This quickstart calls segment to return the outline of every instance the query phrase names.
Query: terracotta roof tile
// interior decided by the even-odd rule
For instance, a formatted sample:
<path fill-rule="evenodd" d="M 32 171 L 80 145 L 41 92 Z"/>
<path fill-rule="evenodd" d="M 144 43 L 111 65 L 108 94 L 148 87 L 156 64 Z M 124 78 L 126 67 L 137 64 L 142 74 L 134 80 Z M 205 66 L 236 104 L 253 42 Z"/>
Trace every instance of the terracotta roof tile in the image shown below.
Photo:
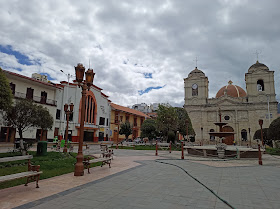
<path fill-rule="evenodd" d="M 122 106 L 112 103 L 110 103 L 111 107 L 117 110 L 133 114 L 139 116 L 147 118 L 151 118 L 149 116 L 139 111 L 126 107 Z"/>

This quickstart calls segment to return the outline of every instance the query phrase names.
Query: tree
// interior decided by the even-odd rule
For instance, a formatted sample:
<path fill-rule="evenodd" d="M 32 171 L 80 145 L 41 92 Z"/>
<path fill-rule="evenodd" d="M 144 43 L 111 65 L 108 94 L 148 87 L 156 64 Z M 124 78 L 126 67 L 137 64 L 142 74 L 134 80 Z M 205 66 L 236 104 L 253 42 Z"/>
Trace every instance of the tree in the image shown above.
<path fill-rule="evenodd" d="M 132 128 L 131 124 L 127 121 L 126 122 L 121 124 L 120 127 L 120 129 L 119 134 L 121 135 L 125 135 L 127 141 L 129 135 L 133 134 L 132 133 Z"/>
<path fill-rule="evenodd" d="M 51 129 L 53 124 L 53 118 L 50 114 L 48 109 L 47 108 L 42 106 L 43 105 L 35 105 L 35 111 L 36 117 L 35 126 L 40 128 L 44 130 Z"/>
<path fill-rule="evenodd" d="M 156 121 L 153 119 L 148 119 L 144 121 L 141 127 L 141 137 L 148 137 L 149 140 L 151 140 L 157 136 L 158 134 L 156 127 Z"/>
<path fill-rule="evenodd" d="M 192 124 L 187 112 L 184 108 L 176 107 L 175 106 L 176 113 L 177 111 L 178 121 L 178 129 L 179 133 L 183 135 L 187 135 L 187 125 L 188 127 L 188 135 L 194 135 L 195 133 L 192 127 Z M 188 125 L 186 124 L 187 122 L 188 120 Z"/>
<path fill-rule="evenodd" d="M 159 107 L 157 113 L 156 123 L 157 125 L 157 130 L 162 133 L 161 134 L 167 138 L 169 132 L 171 131 L 175 133 L 177 131 L 178 125 L 178 116 L 176 111 L 175 108 L 174 108 L 169 105 L 159 105 Z"/>
<path fill-rule="evenodd" d="M 35 112 L 36 118 L 35 116 L 36 122 L 35 120 L 34 126 L 35 126 L 42 129 L 41 136 L 43 132 L 45 130 L 51 129 L 53 125 L 53 118 L 50 114 L 47 108 L 42 106 L 43 105 L 36 105 L 35 108 Z"/>
<path fill-rule="evenodd" d="M 12 104 L 12 100 L 13 96 L 12 93 L 8 80 L 5 75 L 1 68 L 0 69 L 0 110 L 2 110 L 6 111 L 10 108 Z"/>
<path fill-rule="evenodd" d="M 278 140 L 280 140 L 280 117 L 278 117 L 278 118 L 272 121 L 269 127 L 268 134 L 269 138 L 275 141 Z"/>
<path fill-rule="evenodd" d="M 51 128 L 53 121 L 52 117 L 49 113 L 47 109 L 42 107 L 35 104 L 30 100 L 26 99 L 21 99 L 23 100 L 17 100 L 14 106 L 11 107 L 7 112 L 4 117 L 5 120 L 8 126 L 10 126 L 14 128 L 18 131 L 20 139 L 20 145 L 22 153 L 22 154 L 27 151 L 24 147 L 23 142 L 23 132 L 27 130 L 28 128 L 33 127 L 39 127 L 47 129 Z"/>
<path fill-rule="evenodd" d="M 264 144 L 266 144 L 270 146 L 272 146 L 272 142 L 268 135 L 268 130 L 270 129 L 266 128 L 263 128 L 263 138 Z M 258 139 L 261 140 L 261 129 L 260 129 L 256 131 L 253 137 L 254 140 Z"/>

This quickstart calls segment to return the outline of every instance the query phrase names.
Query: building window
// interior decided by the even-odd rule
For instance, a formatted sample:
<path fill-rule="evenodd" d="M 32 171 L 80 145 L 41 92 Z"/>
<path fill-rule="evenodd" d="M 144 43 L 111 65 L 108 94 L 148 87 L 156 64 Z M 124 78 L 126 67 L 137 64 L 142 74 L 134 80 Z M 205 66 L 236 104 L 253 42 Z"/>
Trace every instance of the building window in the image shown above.
<path fill-rule="evenodd" d="M 100 117 L 99 124 L 100 125 L 105 125 L 105 118 L 104 117 Z"/>
<path fill-rule="evenodd" d="M 11 81 L 10 86 L 11 90 L 13 95 L 15 95 L 15 83 L 14 85 Z"/>
<path fill-rule="evenodd" d="M 144 121 L 143 117 L 142 119 L 141 117 L 141 127 Z"/>
<path fill-rule="evenodd" d="M 116 111 L 115 116 L 115 123 L 118 124 L 119 120 L 118 116 L 119 118 L 119 115 Z"/>
<path fill-rule="evenodd" d="M 215 141 L 215 136 L 211 136 L 210 134 L 210 141 Z M 214 129 L 210 129 L 210 132 L 215 132 L 215 130 Z"/>
<path fill-rule="evenodd" d="M 27 88 L 26 97 L 28 99 L 33 99 L 33 97 L 34 89 L 30 88 Z"/>
<path fill-rule="evenodd" d="M 129 115 L 126 115 L 126 122 L 129 122 Z"/>
<path fill-rule="evenodd" d="M 96 105 L 94 101 L 93 97 L 88 95 L 86 98 L 86 109 L 85 118 L 85 122 L 90 123 L 94 123 L 95 117 L 95 111 Z"/>
<path fill-rule="evenodd" d="M 230 120 L 230 118 L 227 114 L 224 118 L 226 120 Z"/>
<path fill-rule="evenodd" d="M 58 119 L 59 120 L 61 116 L 61 110 L 57 109 L 56 114 L 56 119 Z"/>
<path fill-rule="evenodd" d="M 122 123 L 123 119 L 123 116 L 120 116 L 120 120 Z"/>
<path fill-rule="evenodd" d="M 198 96 L 198 85 L 197 84 L 193 84 L 192 87 L 192 96 Z"/>
<path fill-rule="evenodd" d="M 107 127 L 109 125 L 109 121 L 107 117 L 106 124 Z"/>
<path fill-rule="evenodd" d="M 135 117 L 134 120 L 134 126 L 137 126 L 137 117 Z"/>
<path fill-rule="evenodd" d="M 39 101 L 43 104 L 46 104 L 47 97 L 47 93 L 44 91 L 42 91 L 41 94 L 41 101 Z"/>
<path fill-rule="evenodd" d="M 73 113 L 74 112 L 70 113 L 69 117 L 69 121 L 73 121 Z"/>
<path fill-rule="evenodd" d="M 257 90 L 260 91 L 264 91 L 264 84 L 263 80 L 258 80 L 257 83 Z"/>
<path fill-rule="evenodd" d="M 241 131 L 241 135 L 242 141 L 247 141 L 247 130 L 243 129 Z"/>

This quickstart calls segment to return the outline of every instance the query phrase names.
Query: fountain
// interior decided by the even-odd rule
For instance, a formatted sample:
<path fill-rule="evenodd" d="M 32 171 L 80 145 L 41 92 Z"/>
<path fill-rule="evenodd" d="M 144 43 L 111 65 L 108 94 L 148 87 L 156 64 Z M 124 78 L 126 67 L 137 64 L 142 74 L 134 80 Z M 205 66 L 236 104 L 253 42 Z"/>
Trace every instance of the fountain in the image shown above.
<path fill-rule="evenodd" d="M 221 109 L 219 108 L 219 122 L 213 123 L 218 126 L 219 126 L 219 132 L 209 132 L 210 136 L 212 136 L 219 137 L 220 139 L 218 144 L 216 145 L 218 157 L 220 158 L 224 158 L 225 156 L 225 151 L 227 146 L 224 142 L 223 144 L 223 137 L 232 136 L 236 133 L 234 132 L 224 132 L 223 130 L 223 126 L 227 125 L 227 123 L 221 121 Z"/>

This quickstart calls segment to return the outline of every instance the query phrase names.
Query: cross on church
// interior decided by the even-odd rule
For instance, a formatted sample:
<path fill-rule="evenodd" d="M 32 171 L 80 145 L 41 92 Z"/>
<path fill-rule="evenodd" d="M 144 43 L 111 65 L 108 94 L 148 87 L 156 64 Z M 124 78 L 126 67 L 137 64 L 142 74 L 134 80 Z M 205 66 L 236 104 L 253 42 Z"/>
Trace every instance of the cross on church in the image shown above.
<path fill-rule="evenodd" d="M 196 63 L 196 69 L 197 67 L 197 60 L 198 62 L 197 56 L 195 60 L 194 60 Z"/>
<path fill-rule="evenodd" d="M 257 60 L 258 61 L 259 54 L 262 52 L 258 52 L 258 50 L 255 51 L 257 52 L 253 53 L 256 54 Z"/>

